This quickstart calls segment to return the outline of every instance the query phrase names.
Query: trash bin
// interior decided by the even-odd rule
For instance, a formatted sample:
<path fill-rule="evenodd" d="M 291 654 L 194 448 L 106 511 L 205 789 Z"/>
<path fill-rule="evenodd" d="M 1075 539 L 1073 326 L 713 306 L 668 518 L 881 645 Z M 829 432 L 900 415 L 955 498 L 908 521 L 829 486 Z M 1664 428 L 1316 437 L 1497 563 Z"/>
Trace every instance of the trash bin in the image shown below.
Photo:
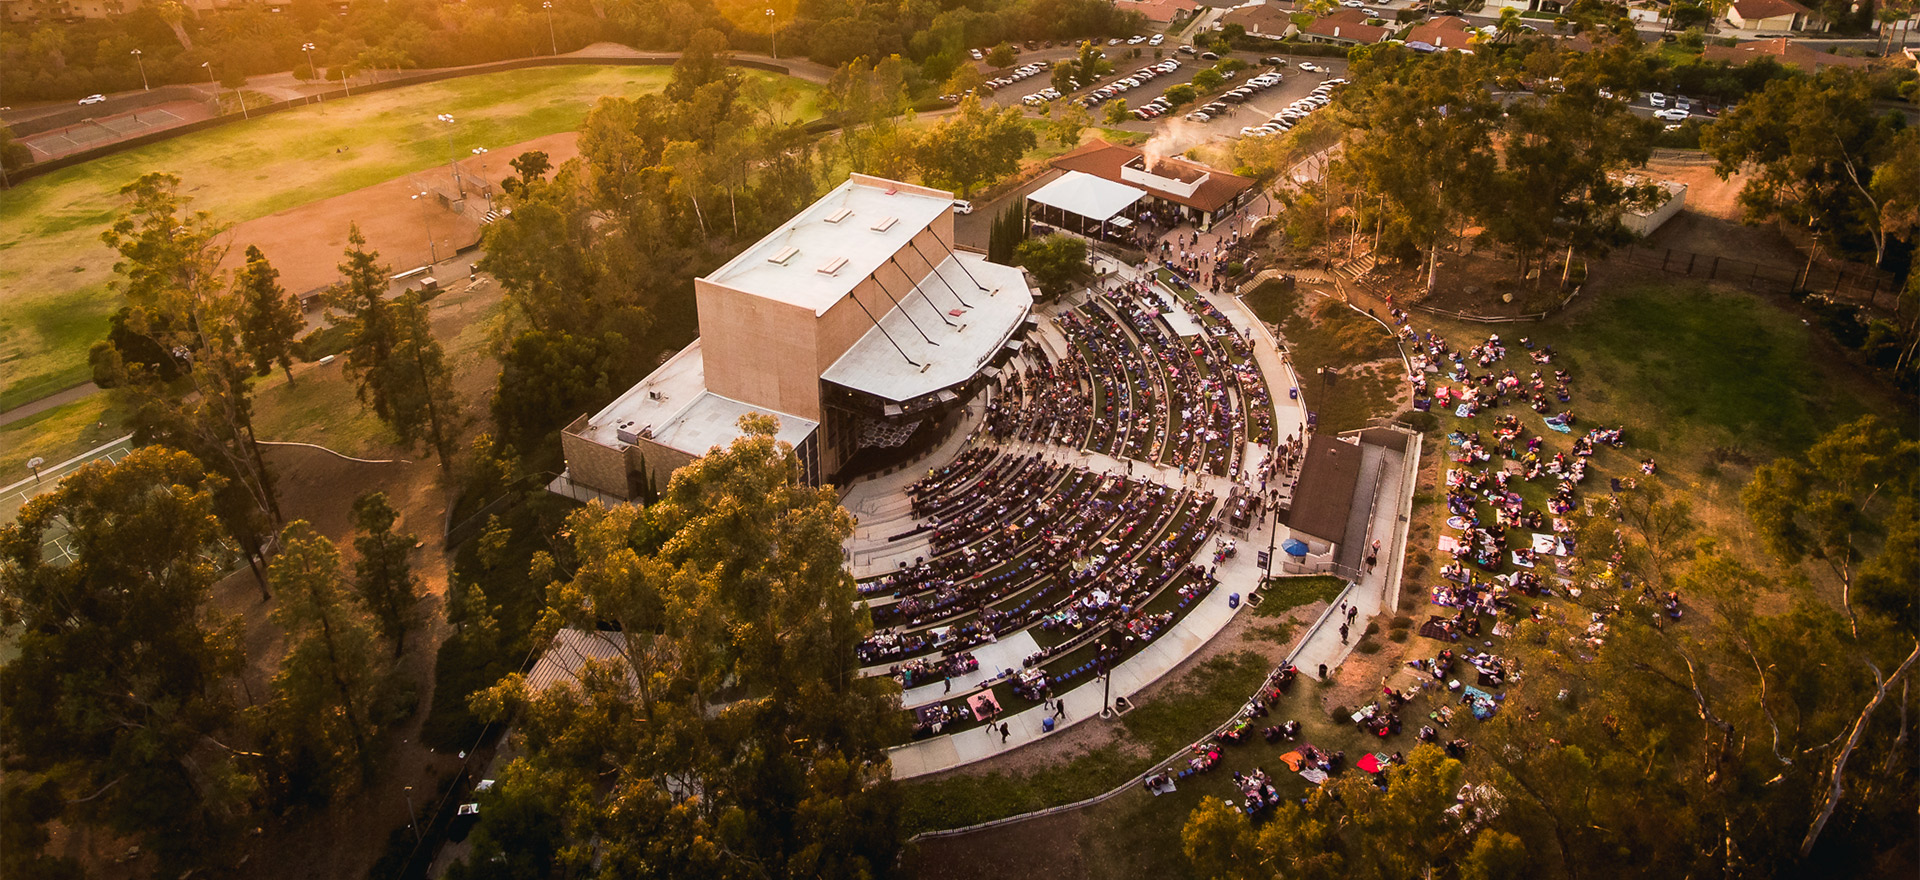
<path fill-rule="evenodd" d="M 1298 390 L 1297 386 L 1290 388 L 1290 399 L 1297 400 L 1298 398 Z"/>
<path fill-rule="evenodd" d="M 1236 609 L 1239 607 L 1241 599 L 1240 594 L 1236 592 L 1237 593 L 1231 593 L 1228 597 L 1228 601 L 1230 609 Z"/>
<path fill-rule="evenodd" d="M 1043 732 L 1053 732 L 1055 725 L 1055 719 L 1050 717 L 1042 720 Z"/>

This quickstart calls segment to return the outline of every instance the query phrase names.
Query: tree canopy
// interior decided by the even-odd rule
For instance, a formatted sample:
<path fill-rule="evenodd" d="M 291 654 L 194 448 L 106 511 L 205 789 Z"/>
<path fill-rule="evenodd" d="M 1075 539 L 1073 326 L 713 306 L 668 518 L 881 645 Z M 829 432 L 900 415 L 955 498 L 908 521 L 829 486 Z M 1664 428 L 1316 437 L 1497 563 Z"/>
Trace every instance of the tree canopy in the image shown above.
<path fill-rule="evenodd" d="M 569 517 L 567 547 L 535 568 L 554 579 L 540 633 L 617 631 L 619 656 L 611 663 L 588 663 L 576 680 L 535 693 L 517 674 L 477 701 L 493 713 L 515 712 L 525 754 L 509 769 L 499 797 L 513 804 L 512 831 L 482 820 L 488 847 L 468 870 L 485 877 L 491 853 L 611 877 L 874 876 L 889 868 L 897 845 L 896 803 L 882 750 L 901 732 L 892 682 L 860 677 L 853 648 L 867 628 L 838 549 L 853 525 L 832 491 L 801 485 L 792 449 L 774 440 L 771 418 L 747 416 L 748 436 L 677 471 L 658 504 L 646 510 L 592 504 Z M 599 852 L 572 845 L 590 827 L 599 836 Z M 547 818 L 529 823 L 527 809 Z"/>

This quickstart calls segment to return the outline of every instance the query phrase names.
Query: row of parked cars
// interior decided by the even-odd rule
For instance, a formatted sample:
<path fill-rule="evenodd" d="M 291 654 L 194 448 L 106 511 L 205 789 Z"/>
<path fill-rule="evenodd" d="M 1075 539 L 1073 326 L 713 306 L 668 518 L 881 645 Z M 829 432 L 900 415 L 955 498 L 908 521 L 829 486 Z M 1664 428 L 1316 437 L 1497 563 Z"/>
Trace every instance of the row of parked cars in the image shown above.
<path fill-rule="evenodd" d="M 1333 78 L 1319 85 L 1307 96 L 1297 100 L 1274 115 L 1271 120 L 1261 125 L 1244 127 L 1240 132 L 1243 137 L 1263 137 L 1283 133 L 1315 111 L 1330 103 L 1335 90 L 1348 82 L 1343 78 Z"/>
<path fill-rule="evenodd" d="M 1190 121 L 1206 122 L 1227 112 L 1231 104 L 1242 103 L 1255 93 L 1279 84 L 1283 76 L 1276 70 L 1251 77 L 1247 82 L 1222 94 L 1217 100 L 1206 104 L 1187 114 L 1185 118 Z"/>
<path fill-rule="evenodd" d="M 1169 59 L 1143 68 L 1095 90 L 1074 102 L 1080 106 L 1090 108 L 1142 85 L 1155 77 L 1173 72 L 1181 65 L 1177 59 Z"/>

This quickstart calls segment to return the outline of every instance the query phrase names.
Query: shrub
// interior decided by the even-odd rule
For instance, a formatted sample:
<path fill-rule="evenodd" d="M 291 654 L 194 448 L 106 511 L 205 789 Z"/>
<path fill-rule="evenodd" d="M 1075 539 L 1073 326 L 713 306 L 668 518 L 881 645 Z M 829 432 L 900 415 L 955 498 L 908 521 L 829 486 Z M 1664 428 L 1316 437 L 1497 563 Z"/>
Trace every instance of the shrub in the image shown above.
<path fill-rule="evenodd" d="M 1380 623 L 1376 620 L 1374 621 L 1370 621 L 1365 630 L 1364 634 L 1369 636 L 1378 634 L 1381 630 Z"/>
<path fill-rule="evenodd" d="M 1362 641 L 1355 649 L 1360 653 L 1370 655 L 1378 653 L 1383 646 L 1376 640 L 1370 638 Z"/>
<path fill-rule="evenodd" d="M 1405 629 L 1395 629 L 1389 634 L 1388 638 L 1392 641 L 1398 643 L 1403 643 L 1409 640 L 1410 635 L 1410 631 Z"/>
<path fill-rule="evenodd" d="M 1413 623 L 1412 616 L 1402 614 L 1392 618 L 1391 625 L 1393 629 L 1403 629 L 1410 628 Z"/>
<path fill-rule="evenodd" d="M 1430 412 L 1415 410 L 1409 410 L 1397 416 L 1397 421 L 1409 428 L 1423 434 L 1431 434 L 1439 427 L 1439 420 L 1437 416 Z"/>

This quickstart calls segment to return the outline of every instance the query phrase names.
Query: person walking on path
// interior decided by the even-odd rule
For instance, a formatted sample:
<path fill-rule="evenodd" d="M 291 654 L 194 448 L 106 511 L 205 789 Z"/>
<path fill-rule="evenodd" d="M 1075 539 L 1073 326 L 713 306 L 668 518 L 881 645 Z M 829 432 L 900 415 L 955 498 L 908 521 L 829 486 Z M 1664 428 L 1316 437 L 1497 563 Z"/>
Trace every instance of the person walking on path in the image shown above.
<path fill-rule="evenodd" d="M 1054 717 L 1058 719 L 1064 719 L 1065 711 L 1065 706 L 1064 697 L 1055 702 L 1054 707 Z"/>
<path fill-rule="evenodd" d="M 1010 730 L 1008 725 L 1006 722 L 1002 722 L 999 726 L 999 731 L 1001 735 L 1003 746 L 1007 742 L 1010 735 Z"/>
<path fill-rule="evenodd" d="M 1349 637 L 1349 626 L 1347 623 L 1343 623 L 1339 628 L 1340 637 L 1343 645 L 1348 643 Z"/>
<path fill-rule="evenodd" d="M 943 693 L 951 693 L 951 675 L 945 676 L 945 688 Z"/>

